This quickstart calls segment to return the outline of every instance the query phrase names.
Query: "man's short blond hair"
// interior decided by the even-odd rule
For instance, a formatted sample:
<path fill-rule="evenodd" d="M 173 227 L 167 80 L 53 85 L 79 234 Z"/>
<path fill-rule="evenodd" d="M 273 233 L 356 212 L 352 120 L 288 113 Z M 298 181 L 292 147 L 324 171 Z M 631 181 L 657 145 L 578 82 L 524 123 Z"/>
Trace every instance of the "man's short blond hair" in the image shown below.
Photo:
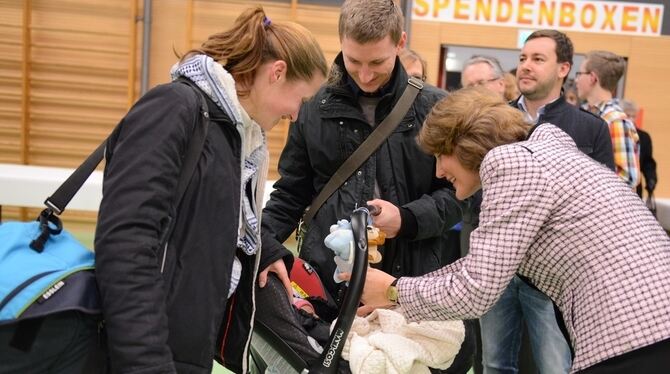
<path fill-rule="evenodd" d="M 585 71 L 592 72 L 597 76 L 601 87 L 609 91 L 614 95 L 616 92 L 617 85 L 625 70 L 625 60 L 623 57 L 608 51 L 590 51 L 586 56 Z"/>
<path fill-rule="evenodd" d="M 402 38 L 404 20 L 402 12 L 400 8 L 396 2 L 392 0 L 346 0 L 342 6 L 339 19 L 339 37 L 341 41 L 346 37 L 360 44 L 379 41 L 389 35 L 394 43 L 398 44 Z"/>

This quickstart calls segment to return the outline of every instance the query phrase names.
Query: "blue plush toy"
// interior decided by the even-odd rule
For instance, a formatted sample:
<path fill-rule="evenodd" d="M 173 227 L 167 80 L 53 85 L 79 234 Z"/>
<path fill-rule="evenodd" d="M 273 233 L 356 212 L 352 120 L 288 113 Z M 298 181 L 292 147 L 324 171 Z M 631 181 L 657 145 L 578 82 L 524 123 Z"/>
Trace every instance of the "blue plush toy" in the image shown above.
<path fill-rule="evenodd" d="M 334 260 L 337 266 L 333 278 L 335 282 L 339 283 L 343 281 L 339 278 L 339 274 L 347 272 L 351 272 L 353 265 L 354 251 L 355 245 L 353 237 L 353 233 L 351 225 L 349 221 L 343 219 L 338 221 L 337 224 L 331 225 L 330 229 L 330 233 L 324 240 L 324 244 L 335 253 Z"/>

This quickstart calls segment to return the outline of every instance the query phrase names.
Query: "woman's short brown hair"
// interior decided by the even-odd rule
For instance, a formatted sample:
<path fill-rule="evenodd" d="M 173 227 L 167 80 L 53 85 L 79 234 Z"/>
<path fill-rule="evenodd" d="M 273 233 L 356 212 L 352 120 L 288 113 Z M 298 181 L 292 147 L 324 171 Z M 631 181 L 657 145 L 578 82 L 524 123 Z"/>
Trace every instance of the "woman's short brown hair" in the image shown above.
<path fill-rule="evenodd" d="M 459 90 L 437 102 L 426 119 L 418 137 L 418 142 L 422 149 L 428 153 L 438 155 L 455 155 L 465 169 L 479 171 L 481 163 L 487 153 L 494 147 L 523 140 L 527 137 L 530 126 L 525 122 L 521 111 L 510 106 L 498 95 L 482 87 L 473 87 Z"/>

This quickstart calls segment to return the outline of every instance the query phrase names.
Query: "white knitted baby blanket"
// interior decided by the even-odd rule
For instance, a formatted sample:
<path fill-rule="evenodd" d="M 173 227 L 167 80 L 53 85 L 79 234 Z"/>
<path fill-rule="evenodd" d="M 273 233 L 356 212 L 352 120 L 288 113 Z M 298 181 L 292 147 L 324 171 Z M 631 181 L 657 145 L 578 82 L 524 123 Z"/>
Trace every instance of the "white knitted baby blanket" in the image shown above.
<path fill-rule="evenodd" d="M 356 317 L 353 324 L 342 352 L 342 357 L 349 362 L 352 373 L 370 374 L 379 373 L 399 374 L 404 373 L 430 373 L 429 367 L 443 369 L 449 368 L 459 350 L 465 334 L 462 321 L 424 321 L 408 323 L 398 309 L 393 310 L 387 309 L 378 309 L 365 317 Z"/>

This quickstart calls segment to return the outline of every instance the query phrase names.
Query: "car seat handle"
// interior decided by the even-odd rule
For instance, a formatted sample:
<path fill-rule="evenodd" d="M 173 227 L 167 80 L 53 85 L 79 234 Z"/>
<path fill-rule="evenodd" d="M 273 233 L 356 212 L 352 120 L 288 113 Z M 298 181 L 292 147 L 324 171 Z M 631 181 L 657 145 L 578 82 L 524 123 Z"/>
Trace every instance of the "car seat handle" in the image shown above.
<path fill-rule="evenodd" d="M 363 289 L 365 281 L 368 263 L 368 249 L 367 224 L 370 213 L 366 207 L 362 207 L 354 210 L 351 216 L 351 223 L 355 245 L 353 266 L 349 283 L 342 305 L 339 316 L 330 335 L 328 343 L 324 348 L 316 367 L 310 368 L 309 373 L 322 373 L 326 374 L 337 373 L 339 361 L 344 345 L 356 315 Z"/>

